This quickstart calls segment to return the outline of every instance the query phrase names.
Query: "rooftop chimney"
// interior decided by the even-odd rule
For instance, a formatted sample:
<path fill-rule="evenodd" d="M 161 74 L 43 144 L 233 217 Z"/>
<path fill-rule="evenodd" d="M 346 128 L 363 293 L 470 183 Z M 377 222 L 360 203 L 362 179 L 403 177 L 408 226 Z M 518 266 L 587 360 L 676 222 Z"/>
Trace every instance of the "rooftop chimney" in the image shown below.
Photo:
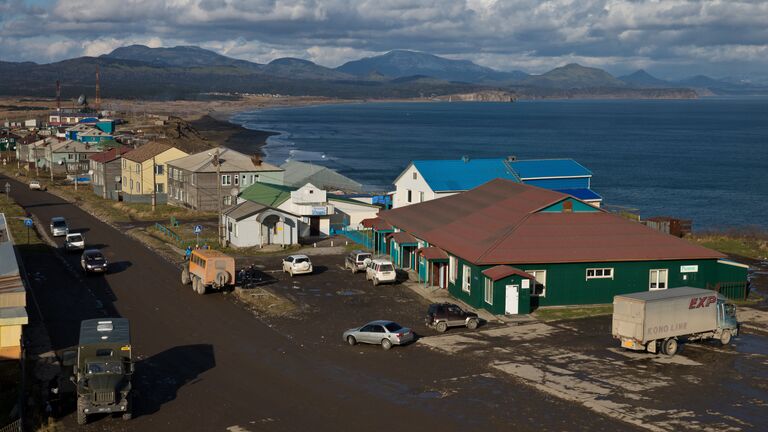
<path fill-rule="evenodd" d="M 514 155 L 511 155 L 507 156 L 507 161 L 509 162 L 513 162 L 517 160 L 517 157 Z"/>
<path fill-rule="evenodd" d="M 464 163 L 468 163 L 470 160 L 469 156 L 465 155 L 463 157 L 462 155 L 462 160 Z"/>
<path fill-rule="evenodd" d="M 251 160 L 254 165 L 254 166 L 259 167 L 262 165 L 262 160 L 260 155 L 259 154 L 255 154 L 251 156 Z"/>

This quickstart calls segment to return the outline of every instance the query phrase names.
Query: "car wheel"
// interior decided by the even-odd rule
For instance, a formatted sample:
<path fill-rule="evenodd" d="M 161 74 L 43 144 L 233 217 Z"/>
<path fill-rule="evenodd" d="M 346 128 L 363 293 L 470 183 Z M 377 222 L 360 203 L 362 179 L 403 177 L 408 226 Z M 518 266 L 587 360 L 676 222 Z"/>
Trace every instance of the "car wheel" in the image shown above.
<path fill-rule="evenodd" d="M 723 346 L 727 345 L 731 342 L 732 336 L 731 332 L 728 330 L 724 330 L 721 335 L 720 337 L 720 341 Z"/>
<path fill-rule="evenodd" d="M 373 286 L 377 286 L 379 283 L 378 279 L 374 277 L 372 280 Z"/>
<path fill-rule="evenodd" d="M 671 357 L 675 355 L 678 351 L 679 346 L 677 340 L 673 338 L 669 338 L 663 342 L 662 347 L 662 352 L 666 355 Z"/>
<path fill-rule="evenodd" d="M 473 330 L 477 328 L 478 326 L 478 321 L 475 319 L 471 319 L 467 322 L 466 326 L 468 329 Z"/>
<path fill-rule="evenodd" d="M 295 277 L 294 276 L 293 270 L 292 269 L 288 271 L 290 272 L 288 272 L 291 278 Z"/>
<path fill-rule="evenodd" d="M 445 321 L 441 321 L 435 327 L 438 332 L 442 333 L 446 331 L 448 327 L 446 322 Z"/>
<path fill-rule="evenodd" d="M 392 346 L 392 342 L 388 339 L 384 339 L 381 341 L 381 345 L 384 350 L 388 350 L 391 349 Z"/>
<path fill-rule="evenodd" d="M 183 285 L 187 285 L 187 284 L 191 283 L 191 279 L 188 267 L 185 265 L 182 270 L 181 275 L 181 281 Z"/>
<path fill-rule="evenodd" d="M 347 343 L 352 346 L 356 345 L 357 343 L 356 339 L 355 337 L 350 335 L 350 336 L 347 337 Z"/>

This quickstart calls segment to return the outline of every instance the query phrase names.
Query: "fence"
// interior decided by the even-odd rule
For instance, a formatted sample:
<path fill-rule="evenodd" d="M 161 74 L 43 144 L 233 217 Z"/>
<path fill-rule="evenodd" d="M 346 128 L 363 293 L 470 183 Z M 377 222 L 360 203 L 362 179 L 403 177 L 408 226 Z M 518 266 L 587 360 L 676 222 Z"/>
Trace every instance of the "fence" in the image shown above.
<path fill-rule="evenodd" d="M 340 235 L 344 236 L 370 250 L 373 246 L 372 235 L 372 230 L 352 230 L 346 227 L 340 228 L 331 228 L 331 235 Z"/>
<path fill-rule="evenodd" d="M 173 240 L 178 244 L 182 244 L 182 240 L 180 236 L 172 230 L 159 223 L 155 223 L 155 228 L 163 234 Z"/>
<path fill-rule="evenodd" d="M 17 419 L 17 420 L 3 427 L 0 427 L 0 432 L 21 432 L 22 430 L 22 423 L 21 419 Z"/>
<path fill-rule="evenodd" d="M 178 234 L 173 230 L 159 223 L 155 223 L 155 228 L 159 231 L 164 235 L 176 243 L 176 245 L 182 248 L 186 248 L 187 246 L 196 247 L 198 242 L 198 239 L 184 239 Z M 211 245 L 216 243 L 216 239 L 212 238 L 204 237 L 199 237 L 199 245 L 207 244 Z"/>
<path fill-rule="evenodd" d="M 711 289 L 722 294 L 726 297 L 733 300 L 746 300 L 749 294 L 749 283 L 745 281 L 740 282 L 725 282 L 712 285 L 708 283 L 706 288 Z"/>

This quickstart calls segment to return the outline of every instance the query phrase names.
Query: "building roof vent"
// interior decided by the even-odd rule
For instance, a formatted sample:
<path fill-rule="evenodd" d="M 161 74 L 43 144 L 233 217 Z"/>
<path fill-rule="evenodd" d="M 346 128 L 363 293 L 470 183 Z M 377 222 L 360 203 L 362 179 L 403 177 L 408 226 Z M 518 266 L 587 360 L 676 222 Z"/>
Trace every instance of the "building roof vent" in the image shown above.
<path fill-rule="evenodd" d="M 460 159 L 465 163 L 468 163 L 470 160 L 469 156 L 465 155 Z"/>
<path fill-rule="evenodd" d="M 506 158 L 508 162 L 513 162 L 517 160 L 517 157 L 514 155 L 510 155 Z"/>

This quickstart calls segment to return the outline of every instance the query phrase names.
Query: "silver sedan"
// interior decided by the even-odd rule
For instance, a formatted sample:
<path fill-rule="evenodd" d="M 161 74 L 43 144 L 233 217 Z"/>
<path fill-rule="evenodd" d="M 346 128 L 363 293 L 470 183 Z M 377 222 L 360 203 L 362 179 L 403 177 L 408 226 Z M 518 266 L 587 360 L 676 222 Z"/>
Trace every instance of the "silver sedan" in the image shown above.
<path fill-rule="evenodd" d="M 415 336 L 413 332 L 408 328 L 403 327 L 393 321 L 377 320 L 369 323 L 361 327 L 350 329 L 343 333 L 344 340 L 350 345 L 354 345 L 358 343 L 380 344 L 384 350 L 388 350 L 394 345 L 403 345 L 414 340 Z"/>

